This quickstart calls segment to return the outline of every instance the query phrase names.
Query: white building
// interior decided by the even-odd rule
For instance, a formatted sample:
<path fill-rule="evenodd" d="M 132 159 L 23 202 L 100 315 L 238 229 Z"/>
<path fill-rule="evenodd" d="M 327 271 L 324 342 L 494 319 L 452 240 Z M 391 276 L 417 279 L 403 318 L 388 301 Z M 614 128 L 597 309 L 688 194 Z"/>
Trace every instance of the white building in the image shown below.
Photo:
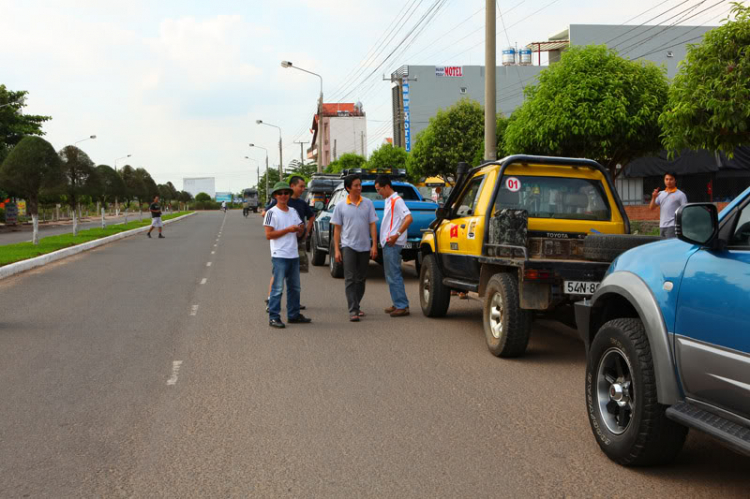
<path fill-rule="evenodd" d="M 313 145 L 308 152 L 308 158 L 317 160 L 323 169 L 346 153 L 354 153 L 366 157 L 367 145 L 367 131 L 365 114 L 360 103 L 325 103 L 322 107 L 322 116 L 315 115 L 313 121 Z"/>
<path fill-rule="evenodd" d="M 215 183 L 215 177 L 197 177 L 195 178 L 183 178 L 183 190 L 190 193 L 193 197 L 202 192 L 208 194 L 213 200 L 216 196 Z"/>

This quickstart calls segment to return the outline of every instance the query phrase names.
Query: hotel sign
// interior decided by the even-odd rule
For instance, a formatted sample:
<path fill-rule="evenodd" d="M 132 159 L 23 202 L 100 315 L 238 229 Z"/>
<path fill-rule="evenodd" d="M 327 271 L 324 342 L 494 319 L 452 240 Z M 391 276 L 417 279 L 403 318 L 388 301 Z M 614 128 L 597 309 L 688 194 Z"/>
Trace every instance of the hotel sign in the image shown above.
<path fill-rule="evenodd" d="M 446 66 L 444 67 L 435 67 L 436 77 L 463 77 L 462 66 Z"/>

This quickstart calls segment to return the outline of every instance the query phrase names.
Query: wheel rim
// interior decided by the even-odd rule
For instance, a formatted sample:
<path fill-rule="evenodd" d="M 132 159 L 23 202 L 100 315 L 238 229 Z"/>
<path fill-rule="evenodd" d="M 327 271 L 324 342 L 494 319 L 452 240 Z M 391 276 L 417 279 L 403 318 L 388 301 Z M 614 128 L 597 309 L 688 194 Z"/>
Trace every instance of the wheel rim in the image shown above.
<path fill-rule="evenodd" d="M 499 293 L 495 293 L 491 300 L 489 311 L 489 323 L 491 332 L 494 338 L 499 339 L 502 337 L 503 333 L 504 306 L 502 297 Z"/>
<path fill-rule="evenodd" d="M 632 369 L 626 356 L 619 348 L 613 347 L 605 352 L 600 361 L 597 371 L 597 396 L 598 406 L 602 421 L 610 432 L 618 435 L 623 433 L 630 427 L 635 409 L 635 389 L 632 379 Z"/>
<path fill-rule="evenodd" d="M 424 277 L 422 281 L 422 294 L 425 305 L 429 303 L 431 290 L 431 282 L 432 278 L 430 268 L 426 266 L 424 273 Z"/>

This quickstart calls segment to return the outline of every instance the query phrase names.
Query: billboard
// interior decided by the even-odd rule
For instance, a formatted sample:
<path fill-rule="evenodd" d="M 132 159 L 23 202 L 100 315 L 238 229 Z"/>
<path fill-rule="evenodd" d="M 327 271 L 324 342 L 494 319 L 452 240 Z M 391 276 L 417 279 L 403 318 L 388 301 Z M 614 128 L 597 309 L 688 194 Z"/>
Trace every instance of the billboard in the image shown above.
<path fill-rule="evenodd" d="M 216 195 L 216 201 L 219 202 L 225 201 L 228 202 L 232 202 L 233 198 L 233 196 L 231 192 L 217 192 Z"/>
<path fill-rule="evenodd" d="M 435 66 L 435 73 L 437 77 L 463 77 L 463 68 L 460 66 Z"/>
<path fill-rule="evenodd" d="M 193 178 L 183 178 L 183 190 L 190 193 L 194 197 L 199 193 L 203 192 L 209 195 L 212 199 L 216 197 L 215 182 L 215 177 L 197 177 Z"/>
<path fill-rule="evenodd" d="M 403 100 L 404 122 L 405 151 L 410 152 L 411 150 L 411 137 L 410 114 L 410 85 L 405 79 L 402 84 Z"/>

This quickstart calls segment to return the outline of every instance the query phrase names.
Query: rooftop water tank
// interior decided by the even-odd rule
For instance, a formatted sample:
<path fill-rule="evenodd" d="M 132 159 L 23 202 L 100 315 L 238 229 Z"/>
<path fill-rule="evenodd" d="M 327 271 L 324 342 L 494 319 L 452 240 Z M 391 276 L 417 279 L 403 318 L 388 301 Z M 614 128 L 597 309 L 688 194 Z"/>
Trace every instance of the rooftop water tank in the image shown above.
<path fill-rule="evenodd" d="M 523 48 L 519 50 L 519 61 L 521 65 L 527 66 L 532 64 L 532 50 L 529 48 Z"/>
<path fill-rule="evenodd" d="M 513 47 L 508 47 L 502 50 L 502 65 L 504 66 L 515 65 L 516 61 L 515 62 L 516 49 Z"/>

